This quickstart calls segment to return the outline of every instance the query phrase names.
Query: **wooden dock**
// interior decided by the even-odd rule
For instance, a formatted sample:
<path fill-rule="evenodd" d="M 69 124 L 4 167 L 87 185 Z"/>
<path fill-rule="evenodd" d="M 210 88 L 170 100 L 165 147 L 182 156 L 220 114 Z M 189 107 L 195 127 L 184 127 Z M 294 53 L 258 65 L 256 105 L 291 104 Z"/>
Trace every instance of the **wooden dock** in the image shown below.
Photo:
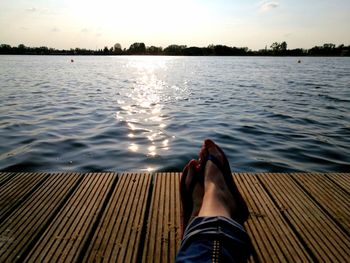
<path fill-rule="evenodd" d="M 0 262 L 157 262 L 173 262 L 180 244 L 179 235 L 180 228 L 179 173 L 10 173 L 2 172 L 0 176 Z M 240 173 L 233 176 L 249 206 L 250 218 L 244 225 L 252 240 L 256 253 L 250 258 L 250 262 L 350 262 L 350 173 L 332 173 L 250 174 Z"/>

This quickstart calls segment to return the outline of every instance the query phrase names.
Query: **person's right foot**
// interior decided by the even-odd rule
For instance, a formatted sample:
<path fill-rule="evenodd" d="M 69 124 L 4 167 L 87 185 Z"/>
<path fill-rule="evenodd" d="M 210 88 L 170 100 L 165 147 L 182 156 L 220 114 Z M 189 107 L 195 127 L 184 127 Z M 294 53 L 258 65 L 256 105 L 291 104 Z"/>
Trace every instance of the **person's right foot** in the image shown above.
<path fill-rule="evenodd" d="M 242 223 L 244 222 L 239 218 L 245 218 L 243 221 L 246 219 L 247 215 L 241 215 L 241 213 L 247 214 L 249 212 L 243 209 L 245 211 L 240 211 L 239 206 L 239 202 L 244 202 L 237 189 L 233 189 L 238 193 L 232 192 L 229 188 L 222 172 L 213 161 L 209 160 L 206 161 L 209 155 L 213 156 L 221 163 L 221 167 L 224 167 L 225 157 L 221 152 L 213 141 L 209 140 L 205 140 L 200 153 L 200 159 L 201 165 L 205 165 L 204 170 L 204 186 L 205 192 L 203 202 L 203 208 L 198 215 L 202 216 L 206 216 L 202 213 L 212 213 L 212 217 L 216 214 L 232 218 Z M 244 203 L 243 207 L 247 208 Z"/>

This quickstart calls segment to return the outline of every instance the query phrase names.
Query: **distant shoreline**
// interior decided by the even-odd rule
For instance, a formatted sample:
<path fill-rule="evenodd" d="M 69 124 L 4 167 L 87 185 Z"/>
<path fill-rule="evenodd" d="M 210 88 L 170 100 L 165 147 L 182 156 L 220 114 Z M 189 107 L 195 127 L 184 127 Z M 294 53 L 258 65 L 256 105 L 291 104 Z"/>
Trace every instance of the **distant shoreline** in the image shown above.
<path fill-rule="evenodd" d="M 161 55 L 143 54 L 139 55 L 135 54 L 115 55 L 114 54 L 110 55 L 98 54 L 0 54 L 0 56 L 10 56 L 8 55 L 17 56 L 55 56 L 62 57 L 67 56 L 90 57 L 88 56 L 93 57 L 97 56 L 102 57 L 111 57 L 109 56 L 118 57 L 130 57 L 135 56 L 133 57 L 139 56 L 146 57 L 150 56 L 167 57 L 316 57 L 350 57 L 350 55 Z"/>
<path fill-rule="evenodd" d="M 249 56 L 300 57 L 346 57 L 350 56 L 350 46 L 330 44 L 325 44 L 308 49 L 297 48 L 295 49 L 287 49 L 287 42 L 275 42 L 268 48 L 261 49 L 256 51 L 252 50 L 247 47 L 231 47 L 224 45 L 210 45 L 207 47 L 188 47 L 185 45 L 171 45 L 165 48 L 153 46 L 147 46 L 141 42 L 136 42 L 127 49 L 126 48 L 122 49 L 120 44 L 116 44 L 112 47 L 108 48 L 107 46 L 102 49 L 98 49 L 94 50 L 77 48 L 68 50 L 62 49 L 49 48 L 44 46 L 38 47 L 28 47 L 22 44 L 15 47 L 5 44 L 0 44 L 0 55 L 43 55 L 70 56 L 74 55 L 85 56 L 118 56 L 141 55 L 145 56 L 149 55 L 166 56 Z"/>

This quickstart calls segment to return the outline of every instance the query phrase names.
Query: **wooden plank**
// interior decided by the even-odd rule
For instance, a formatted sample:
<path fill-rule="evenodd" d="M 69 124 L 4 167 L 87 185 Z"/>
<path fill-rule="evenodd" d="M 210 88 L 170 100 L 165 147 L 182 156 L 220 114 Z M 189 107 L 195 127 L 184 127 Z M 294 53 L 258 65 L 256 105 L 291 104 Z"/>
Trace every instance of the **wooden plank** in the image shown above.
<path fill-rule="evenodd" d="M 160 201 L 162 176 L 156 175 L 154 181 L 153 191 L 152 195 L 151 206 L 149 216 L 147 222 L 147 228 L 145 246 L 143 253 L 143 262 L 151 262 L 157 258 L 155 255 L 155 250 L 156 246 L 162 243 L 157 240 L 159 233 L 157 236 L 157 226 L 162 223 L 160 219 L 160 223 L 158 219 L 160 213 L 163 213 L 163 205 Z"/>
<path fill-rule="evenodd" d="M 345 190 L 349 195 L 350 193 L 350 173 L 326 173 L 325 175 L 340 187 Z"/>
<path fill-rule="evenodd" d="M 273 198 L 278 207 L 284 216 L 289 222 L 312 254 L 312 257 L 319 261 L 340 262 L 349 262 L 350 258 L 350 251 L 349 249 L 350 239 L 333 221 L 328 215 L 323 212 L 320 208 L 292 179 L 289 174 L 259 174 L 258 177 Z"/>
<path fill-rule="evenodd" d="M 150 212 L 148 220 L 145 243 L 145 249 L 144 247 L 142 262 L 173 262 L 175 258 L 180 245 L 180 207 L 179 184 L 180 173 L 159 173 L 155 175 L 154 189 L 152 197 Z"/>
<path fill-rule="evenodd" d="M 172 256 L 170 257 L 176 256 L 181 244 L 181 232 L 180 234 L 181 229 L 180 224 L 181 224 L 180 219 L 180 208 L 181 210 L 180 202 L 181 198 L 180 197 L 180 179 L 181 173 L 176 173 L 178 174 L 174 175 L 172 186 L 174 190 L 170 193 L 172 193 L 172 204 L 171 211 L 174 215 L 174 223 L 173 221 L 174 227 L 175 225 L 174 231 L 171 232 L 173 243 L 172 241 L 173 245 L 171 248 L 174 253 L 170 255 Z"/>
<path fill-rule="evenodd" d="M 250 214 L 249 218 L 245 224 L 245 227 L 252 241 L 258 262 L 303 262 L 310 261 L 311 259 L 286 221 L 284 220 L 279 211 L 254 175 L 255 174 L 239 174 L 235 173 L 233 176 L 237 186 L 247 203 Z"/>
<path fill-rule="evenodd" d="M 290 175 L 317 201 L 317 203 L 321 206 L 330 214 L 332 218 L 338 222 L 344 229 L 349 236 L 350 230 L 350 195 L 341 188 L 336 184 L 330 180 L 328 178 L 326 175 L 319 173 L 294 173 Z"/>
<path fill-rule="evenodd" d="M 126 174 L 121 175 L 118 181 L 115 191 L 114 191 L 93 237 L 90 245 L 83 261 L 90 262 L 136 262 L 138 253 L 141 233 L 144 221 L 144 217 L 151 179 L 151 174 Z"/>
<path fill-rule="evenodd" d="M 17 173 L 5 184 L 0 187 L 0 222 L 4 220 L 9 213 L 24 201 L 22 200 L 26 197 L 40 185 L 43 181 L 47 179 L 49 175 L 42 173 Z"/>
<path fill-rule="evenodd" d="M 4 184 L 6 182 L 13 176 L 16 174 L 12 172 L 0 172 L 0 186 Z"/>
<path fill-rule="evenodd" d="M 82 249 L 92 228 L 93 224 L 101 209 L 105 199 L 113 183 L 117 176 L 115 173 L 95 173 L 91 174 L 87 174 L 72 196 L 46 231 L 26 259 L 29 262 L 37 262 L 41 261 L 50 262 L 77 262 Z"/>
<path fill-rule="evenodd" d="M 47 225 L 53 218 L 65 201 L 66 197 L 70 194 L 71 189 L 74 189 L 74 186 L 78 184 L 82 175 L 78 174 L 51 174 L 48 180 L 43 183 L 39 189 L 38 189 L 8 217 L 0 224 L 0 262 L 9 262 L 22 261 L 22 257 L 33 244 L 40 234 L 45 229 Z"/>
<path fill-rule="evenodd" d="M 6 215 L 0 223 L 0 262 L 33 261 L 75 262 L 79 261 L 146 262 L 173 262 L 180 245 L 180 218 L 179 173 L 159 173 L 154 175 L 154 185 L 150 174 L 122 174 L 118 180 L 115 173 L 92 173 L 87 175 L 63 173 L 59 174 L 37 173 L 0 173 L 0 205 L 0 214 Z M 251 238 L 256 251 L 255 259 L 259 262 L 302 262 L 313 261 L 350 262 L 349 217 L 348 201 L 350 193 L 346 190 L 350 183 L 349 174 L 250 174 L 236 173 L 233 177 L 249 206 L 250 216 L 245 226 Z"/>

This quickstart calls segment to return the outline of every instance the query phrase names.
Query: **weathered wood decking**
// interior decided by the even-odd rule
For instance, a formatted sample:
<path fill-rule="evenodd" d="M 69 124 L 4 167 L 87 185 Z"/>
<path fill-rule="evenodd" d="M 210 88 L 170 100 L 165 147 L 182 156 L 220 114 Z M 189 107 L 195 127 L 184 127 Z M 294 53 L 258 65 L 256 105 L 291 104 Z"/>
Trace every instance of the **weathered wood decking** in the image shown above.
<path fill-rule="evenodd" d="M 121 173 L 0 173 L 0 262 L 82 262 L 102 261 L 107 262 L 173 262 L 180 243 L 179 237 L 180 207 L 178 183 L 179 173 Z M 259 262 L 350 262 L 350 174 L 329 173 L 325 174 L 311 173 L 279 174 L 241 174 L 233 174 L 237 184 L 248 204 L 250 211 L 250 218 L 244 226 L 252 239 L 256 254 L 249 260 Z"/>

